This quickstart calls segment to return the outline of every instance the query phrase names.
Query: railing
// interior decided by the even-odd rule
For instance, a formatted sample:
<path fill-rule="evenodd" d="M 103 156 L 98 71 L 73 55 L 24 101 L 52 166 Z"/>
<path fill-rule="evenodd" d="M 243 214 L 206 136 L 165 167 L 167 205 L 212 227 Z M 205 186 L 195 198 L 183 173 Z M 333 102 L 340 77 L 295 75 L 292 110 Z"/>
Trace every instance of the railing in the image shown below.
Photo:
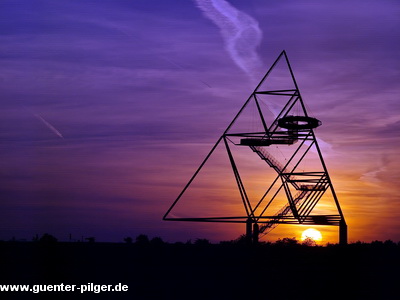
<path fill-rule="evenodd" d="M 260 233 L 266 234 L 273 229 L 279 224 L 279 220 L 284 216 L 291 212 L 291 208 L 290 205 L 285 205 L 275 214 L 275 218 L 269 222 L 261 226 L 259 230 Z M 302 190 L 298 192 L 294 198 L 294 202 L 293 200 L 294 205 L 300 204 L 301 200 L 305 198 L 305 196 L 310 192 L 307 190 Z M 268 230 L 267 231 L 267 232 L 264 231 Z"/>
<path fill-rule="evenodd" d="M 302 174 L 297 172 L 296 175 L 311 176 L 315 178 L 309 179 L 301 179 L 298 177 L 293 175 L 289 172 L 285 173 L 285 166 L 280 163 L 264 148 L 260 146 L 255 146 L 251 145 L 250 148 L 263 160 L 279 174 L 284 180 L 292 185 L 298 192 L 293 198 L 292 203 L 284 206 L 275 214 L 273 219 L 260 227 L 259 232 L 265 235 L 279 224 L 283 217 L 293 212 L 292 211 L 292 207 L 294 204 L 295 209 L 299 208 L 299 212 L 301 217 L 295 213 L 299 221 L 305 219 L 312 209 L 320 199 L 327 188 L 328 183 L 326 175 L 323 171 L 320 175 L 314 175 L 319 173 L 317 172 L 310 172 Z M 312 184 L 299 184 L 303 182 L 307 182 Z"/>
<path fill-rule="evenodd" d="M 266 161 L 269 166 L 273 168 L 276 172 L 286 180 L 292 184 L 296 189 L 300 189 L 296 182 L 296 177 L 291 175 L 286 175 L 288 174 L 281 175 L 284 170 L 284 166 L 283 166 L 266 150 L 262 147 L 256 146 L 250 146 L 250 147 L 254 152 L 258 154 L 258 155 L 262 160 Z"/>
<path fill-rule="evenodd" d="M 328 183 L 327 179 L 326 174 L 323 174 L 318 181 L 318 183 L 311 185 L 300 185 L 300 189 L 298 193 L 294 196 L 293 204 L 299 208 L 298 212 L 302 215 L 299 219 L 299 221 L 305 220 L 308 215 L 319 200 L 327 188 Z M 275 214 L 274 219 L 265 224 L 260 227 L 260 233 L 266 234 L 276 227 L 281 219 L 288 214 L 291 213 L 291 208 L 290 203 L 284 206 Z"/>

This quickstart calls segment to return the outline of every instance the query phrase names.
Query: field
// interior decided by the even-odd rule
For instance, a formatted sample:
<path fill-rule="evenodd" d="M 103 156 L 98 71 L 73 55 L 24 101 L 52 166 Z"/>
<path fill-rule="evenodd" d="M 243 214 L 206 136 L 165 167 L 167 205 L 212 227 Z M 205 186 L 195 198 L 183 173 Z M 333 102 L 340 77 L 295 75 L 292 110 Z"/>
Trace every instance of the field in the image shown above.
<path fill-rule="evenodd" d="M 39 293 L 25 292 L 0 292 L 0 299 L 38 299 L 46 296 L 55 299 L 229 299 L 340 299 L 394 299 L 398 293 L 400 258 L 400 246 L 394 243 L 356 243 L 345 246 L 332 245 L 325 247 L 309 247 L 300 245 L 272 244 L 253 246 L 230 244 L 161 244 L 85 243 L 77 243 L 1 242 L 0 247 L 1 269 L 0 284 L 62 284 L 78 285 L 92 283 L 96 285 L 115 285 L 119 283 L 128 286 L 128 291 L 114 292 L 43 292 Z"/>

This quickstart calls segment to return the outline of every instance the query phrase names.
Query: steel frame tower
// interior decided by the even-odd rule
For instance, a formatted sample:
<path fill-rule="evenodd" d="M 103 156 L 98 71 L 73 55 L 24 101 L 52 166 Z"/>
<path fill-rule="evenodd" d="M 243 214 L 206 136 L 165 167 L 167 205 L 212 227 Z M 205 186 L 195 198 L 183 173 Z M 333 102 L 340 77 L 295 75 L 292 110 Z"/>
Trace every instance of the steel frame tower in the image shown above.
<path fill-rule="evenodd" d="M 309 116 L 301 95 L 290 64 L 286 52 L 282 51 L 260 82 L 195 172 L 189 181 L 164 215 L 163 220 L 170 221 L 246 223 L 246 237 L 249 242 L 257 243 L 260 235 L 264 235 L 280 224 L 330 225 L 339 227 L 339 244 L 347 244 L 347 225 L 324 161 L 321 150 L 314 132 L 315 128 L 322 124 L 319 120 Z M 171 212 L 197 176 L 216 149 L 222 143 L 225 147 L 240 195 L 244 209 L 246 215 L 236 216 L 210 217 L 177 217 L 171 216 Z M 270 183 L 262 197 L 255 203 L 251 203 L 232 151 L 233 147 L 248 147 L 263 161 L 276 172 L 277 176 Z M 256 131 L 238 131 L 233 127 L 251 102 L 257 109 L 257 117 L 262 125 L 262 130 Z M 278 63 L 282 65 L 282 61 L 286 65 L 292 87 L 281 89 L 269 89 L 267 83 Z M 268 122 L 260 103 L 260 96 L 272 96 L 276 98 L 285 98 L 283 108 L 276 112 L 272 122 Z M 328 190 L 330 192 L 337 214 L 312 214 L 315 207 Z M 278 147 L 291 147 L 290 157 L 282 162 L 275 158 L 269 149 L 274 146 Z M 302 164 L 310 155 L 312 150 L 318 162 L 319 169 L 304 170 L 301 168 Z M 287 202 L 274 214 L 269 213 L 270 206 L 277 199 L 277 195 L 284 192 Z"/>

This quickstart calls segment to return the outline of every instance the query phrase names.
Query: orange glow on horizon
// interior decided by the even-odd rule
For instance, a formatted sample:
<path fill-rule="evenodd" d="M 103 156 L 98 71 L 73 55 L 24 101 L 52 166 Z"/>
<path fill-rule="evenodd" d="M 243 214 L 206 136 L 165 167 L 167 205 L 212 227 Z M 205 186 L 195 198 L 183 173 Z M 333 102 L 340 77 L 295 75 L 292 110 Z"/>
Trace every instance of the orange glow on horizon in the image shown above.
<path fill-rule="evenodd" d="M 308 228 L 302 232 L 301 239 L 303 241 L 309 239 L 311 239 L 315 241 L 315 242 L 319 242 L 322 240 L 322 236 L 321 232 L 316 229 L 312 228 Z"/>

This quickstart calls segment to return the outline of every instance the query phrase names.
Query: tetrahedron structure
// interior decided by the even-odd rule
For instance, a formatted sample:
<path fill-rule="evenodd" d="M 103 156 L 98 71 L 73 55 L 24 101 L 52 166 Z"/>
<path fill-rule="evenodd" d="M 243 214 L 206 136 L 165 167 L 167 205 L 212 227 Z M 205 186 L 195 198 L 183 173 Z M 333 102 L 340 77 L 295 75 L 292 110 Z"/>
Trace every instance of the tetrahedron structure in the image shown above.
<path fill-rule="evenodd" d="M 260 235 L 265 235 L 280 224 L 330 225 L 339 227 L 339 242 L 343 244 L 347 243 L 347 226 L 322 155 L 322 150 L 314 133 L 315 129 L 321 125 L 321 121 L 309 115 L 302 98 L 286 53 L 284 50 L 278 57 L 190 179 L 164 216 L 164 220 L 177 221 L 246 223 L 246 235 L 249 242 L 257 242 Z M 185 201 L 191 205 L 179 207 Z M 215 168 L 207 169 L 213 163 Z M 214 205 L 206 204 L 208 200 Z"/>

